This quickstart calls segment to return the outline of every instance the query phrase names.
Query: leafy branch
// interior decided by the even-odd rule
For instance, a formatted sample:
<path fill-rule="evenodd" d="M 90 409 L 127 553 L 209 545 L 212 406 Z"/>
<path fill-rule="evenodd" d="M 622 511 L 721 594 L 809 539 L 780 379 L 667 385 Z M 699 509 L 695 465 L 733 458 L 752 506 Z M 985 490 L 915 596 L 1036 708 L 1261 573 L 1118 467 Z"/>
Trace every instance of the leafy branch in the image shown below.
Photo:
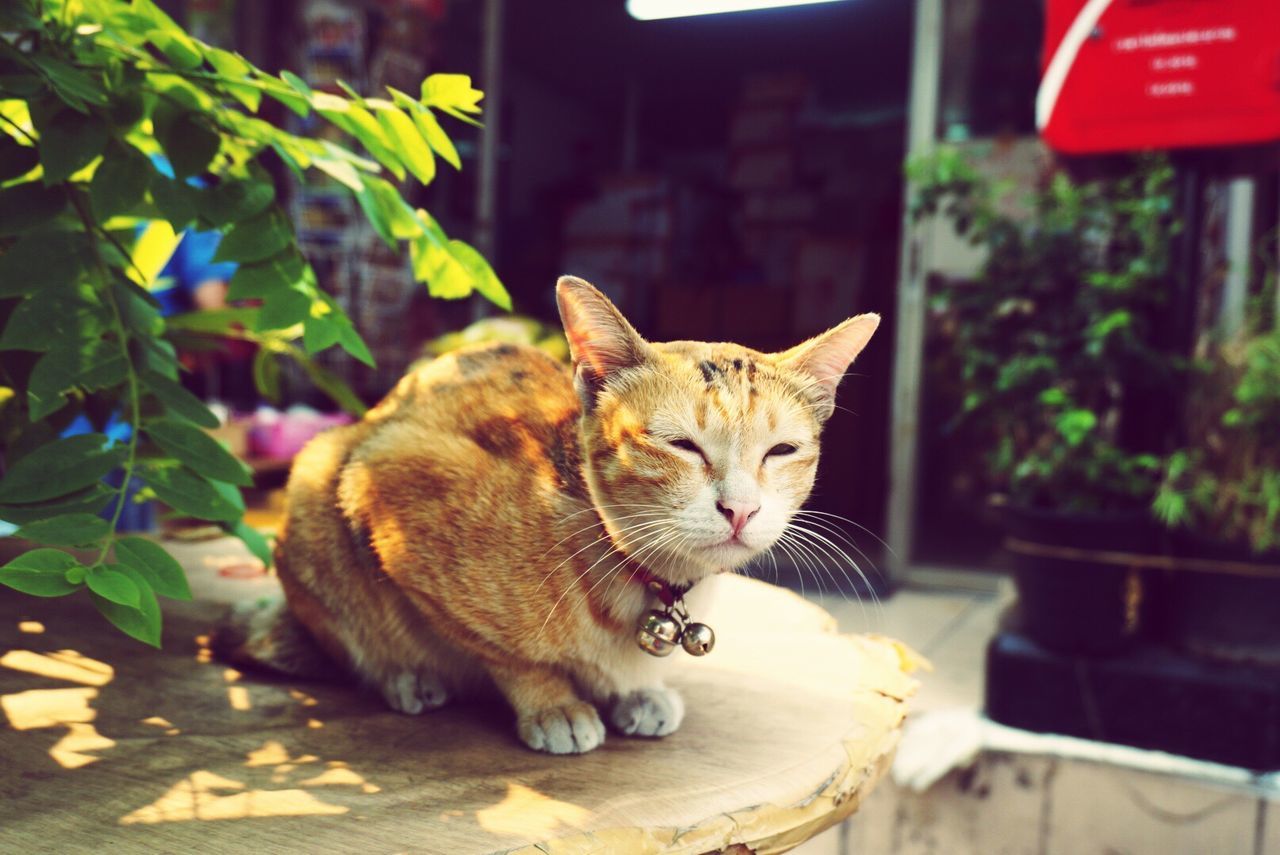
<path fill-rule="evenodd" d="M 415 96 L 389 88 L 383 97 L 363 97 L 342 83 L 335 92 L 315 90 L 291 72 L 269 75 L 238 54 L 193 39 L 150 0 L 14 0 L 0 11 L 0 180 L 0 460 L 0 519 L 20 526 L 18 535 L 40 545 L 0 568 L 0 584 L 35 596 L 61 596 L 87 589 L 99 611 L 125 633 L 158 646 L 162 623 L 156 596 L 190 597 L 181 568 L 161 547 L 144 538 L 116 534 L 135 483 L 179 513 L 219 523 L 269 562 L 268 544 L 244 523 L 241 487 L 252 484 L 251 471 L 207 433 L 219 419 L 181 384 L 178 346 L 202 337 L 249 339 L 260 347 L 258 379 L 269 384 L 276 357 L 296 359 L 312 380 L 349 410 L 364 407 L 348 387 L 311 357 L 334 346 L 371 365 L 368 348 L 339 304 L 322 290 L 277 196 L 273 168 L 322 174 L 356 201 L 379 237 L 394 250 L 408 249 L 413 275 L 435 297 L 456 298 L 478 293 L 507 309 L 511 300 L 489 265 L 472 247 L 447 235 L 430 213 L 406 203 L 398 184 L 431 182 L 439 159 L 459 169 L 462 162 L 441 121 L 445 117 L 475 125 L 482 95 L 464 75 L 432 75 Z M 155 295 L 161 271 L 188 229 L 221 233 L 215 260 L 239 265 L 229 284 L 229 299 L 258 305 L 165 318 Z M 258 116 L 269 99 L 316 127 L 328 125 L 351 145 L 334 142 L 331 134 L 296 135 Z M 109 440 L 108 424 L 123 421 L 128 439 Z M 84 417 L 92 431 L 66 436 L 68 426 Z M 103 482 L 114 472 L 120 486 Z"/>

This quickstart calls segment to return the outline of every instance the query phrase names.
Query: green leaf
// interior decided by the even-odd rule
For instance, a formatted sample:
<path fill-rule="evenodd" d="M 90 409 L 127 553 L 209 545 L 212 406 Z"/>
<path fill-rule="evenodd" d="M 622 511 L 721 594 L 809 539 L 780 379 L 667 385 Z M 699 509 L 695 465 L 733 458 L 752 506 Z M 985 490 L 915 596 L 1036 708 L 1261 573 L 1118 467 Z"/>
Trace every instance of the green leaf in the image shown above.
<path fill-rule="evenodd" d="M 85 115 L 69 109 L 63 109 L 38 125 L 40 159 L 44 169 L 43 181 L 48 185 L 63 181 L 76 172 L 88 165 L 101 154 L 108 138 L 108 130 L 105 122 L 95 116 Z"/>
<path fill-rule="evenodd" d="M 0 339 L 0 350 L 26 350 L 42 352 L 55 348 L 67 348 L 68 342 L 97 337 L 106 329 L 107 320 L 105 307 L 88 301 L 93 297 L 93 291 L 86 286 L 83 290 L 89 293 L 62 293 L 52 289 L 38 290 L 21 302 L 13 311 Z"/>
<path fill-rule="evenodd" d="M 512 302 L 510 296 L 485 258 L 471 246 L 459 240 L 450 240 L 448 244 L 449 252 L 467 271 L 472 276 L 474 288 L 496 305 L 508 311 L 512 310 Z"/>
<path fill-rule="evenodd" d="M 148 339 L 160 336 L 165 328 L 165 323 L 160 311 L 153 301 L 149 293 L 131 280 L 121 278 L 112 283 L 112 288 L 124 322 L 129 329 Z"/>
<path fill-rule="evenodd" d="M 373 157 L 399 179 L 403 179 L 405 174 L 403 165 L 392 149 L 381 125 L 371 112 L 358 103 L 354 103 L 329 93 L 317 92 L 312 100 L 318 112 L 338 127 L 355 137 Z"/>
<path fill-rule="evenodd" d="M 224 236 L 214 256 L 214 261 L 234 261 L 244 263 L 261 261 L 267 259 L 293 244 L 293 232 L 288 219 L 279 208 L 274 207 L 251 218 L 236 223 Z"/>
<path fill-rule="evenodd" d="M 32 233 L 21 238 L 0 257 L 0 297 L 28 295 L 43 289 L 65 289 L 70 293 L 70 287 L 78 282 L 89 262 L 88 244 L 84 235 L 72 232 L 42 232 Z"/>
<path fill-rule="evenodd" d="M 209 483 L 214 489 L 224 500 L 237 509 L 238 513 L 237 519 L 243 516 L 246 508 L 242 492 L 237 486 L 223 481 L 210 479 Z"/>
<path fill-rule="evenodd" d="M 96 80 L 90 75 L 47 53 L 35 52 L 29 56 L 31 62 L 37 66 L 49 82 L 60 99 L 69 106 L 81 112 L 87 112 L 87 105 L 104 106 L 108 103 L 108 96 L 100 80 Z"/>
<path fill-rule="evenodd" d="M 1055 387 L 1051 387 L 1041 392 L 1039 396 L 1039 400 L 1042 404 L 1052 407 L 1063 406 L 1068 402 L 1068 398 L 1066 394 L 1061 388 Z"/>
<path fill-rule="evenodd" d="M 96 515 L 85 513 L 72 513 L 41 520 L 22 526 L 15 535 L 16 537 L 52 546 L 62 546 L 75 547 L 96 543 L 109 534 L 111 529 L 108 521 Z"/>
<path fill-rule="evenodd" d="M 24 553 L 0 568 L 0 583 L 26 594 L 42 597 L 59 597 L 75 592 L 79 587 L 67 581 L 66 574 L 71 568 L 81 566 L 75 558 L 67 553 L 54 549 L 41 548 Z"/>
<path fill-rule="evenodd" d="M 255 528 L 241 520 L 234 525 L 226 527 L 230 533 L 241 540 L 254 556 L 260 559 L 269 568 L 273 562 L 271 546 L 265 537 Z"/>
<path fill-rule="evenodd" d="M 437 108 L 463 121 L 473 124 L 477 124 L 468 114 L 480 114 L 479 102 L 483 97 L 483 92 L 472 87 L 469 75 L 457 74 L 433 74 L 424 80 L 421 86 L 422 101 L 425 106 Z"/>
<path fill-rule="evenodd" d="M 422 225 L 417 219 L 412 208 L 407 204 L 393 185 L 383 179 L 370 176 L 364 179 L 364 188 L 357 196 L 357 200 L 375 230 L 392 249 L 397 249 L 396 243 L 397 239 L 411 239 L 422 233 Z"/>
<path fill-rule="evenodd" d="M 368 102 L 375 106 L 378 122 L 382 126 L 385 137 L 399 158 L 423 185 L 429 184 L 434 178 L 436 170 L 433 153 L 414 121 L 392 103 L 380 100 Z"/>
<path fill-rule="evenodd" d="M 410 241 L 410 255 L 415 280 L 426 282 L 432 296 L 447 299 L 455 299 L 468 296 L 472 291 L 474 280 L 472 276 L 456 257 L 448 250 L 448 245 L 429 232 L 425 232 Z"/>
<path fill-rule="evenodd" d="M 33 230 L 56 218 L 66 207 L 66 195 L 62 186 L 46 186 L 38 180 L 0 189 L 0 236 L 14 235 Z M 6 285 L 0 279 L 0 289 Z"/>
<path fill-rule="evenodd" d="M 185 468 L 170 466 L 166 467 L 150 466 L 143 472 L 143 479 L 155 492 L 162 501 L 181 513 L 205 519 L 219 521 L 233 521 L 240 517 L 243 510 L 227 499 L 208 481 Z"/>
<path fill-rule="evenodd" d="M 171 30 L 157 32 L 153 32 L 150 40 L 169 60 L 174 67 L 184 70 L 190 70 L 198 68 L 203 62 L 203 56 L 198 44 L 185 33 L 175 27 Z"/>
<path fill-rule="evenodd" d="M 31 419 L 37 422 L 65 406 L 65 394 L 77 387 L 90 391 L 120 384 L 126 379 L 128 364 L 117 344 L 100 339 L 78 342 L 78 347 L 61 347 L 46 353 L 33 367 L 28 386 L 28 403 Z"/>
<path fill-rule="evenodd" d="M 109 440 L 103 434 L 91 433 L 58 439 L 33 451 L 15 462 L 0 482 L 0 503 L 26 503 L 37 502 L 67 494 L 95 483 L 119 465 L 126 452 L 122 446 L 106 447 Z"/>
<path fill-rule="evenodd" d="M 285 81 L 290 87 L 305 99 L 310 100 L 313 96 L 313 92 L 311 88 L 304 80 L 294 73 L 287 70 L 283 70 L 280 75 L 281 79 Z"/>
<path fill-rule="evenodd" d="M 202 194 L 200 198 L 200 213 L 213 225 L 218 227 L 243 220 L 263 212 L 275 199 L 275 188 L 270 182 L 248 178 L 224 178 L 221 183 Z"/>
<path fill-rule="evenodd" d="M 173 599 L 189 601 L 192 596 L 184 570 L 178 562 L 161 546 L 150 540 L 135 536 L 119 538 L 115 545 L 115 559 L 122 564 L 133 569 L 146 580 L 155 593 Z"/>
<path fill-rule="evenodd" d="M 308 317 L 304 322 L 304 328 L 303 337 L 304 347 L 308 354 L 313 354 L 325 349 L 337 343 L 341 336 L 341 331 L 338 323 L 326 317 Z"/>
<path fill-rule="evenodd" d="M 201 193 L 184 182 L 171 179 L 153 170 L 150 179 L 150 190 L 152 199 L 175 231 L 181 231 L 190 225 L 196 219 Z"/>
<path fill-rule="evenodd" d="M 218 81 L 217 86 L 235 98 L 251 112 L 256 113 L 260 107 L 261 91 L 246 80 L 252 74 L 252 66 L 237 54 L 218 48 L 204 45 L 205 57 L 218 73 L 229 80 Z"/>
<path fill-rule="evenodd" d="M 19 525 L 27 525 L 57 516 L 80 513 L 95 514 L 101 511 L 109 499 L 117 495 L 117 491 L 113 490 L 102 484 L 96 484 L 92 486 L 52 501 L 39 503 L 15 505 L 0 505 L 0 519 Z"/>
<path fill-rule="evenodd" d="M 271 401 L 279 401 L 280 395 L 280 368 L 274 354 L 268 348 L 262 348 L 255 354 L 252 366 L 252 374 L 255 386 L 259 393 Z"/>
<path fill-rule="evenodd" d="M 357 194 L 363 189 L 363 181 L 359 173 L 349 160 L 338 158 L 322 158 L 313 159 L 313 166 L 341 183 Z"/>
<path fill-rule="evenodd" d="M 20 177 L 31 171 L 39 162 L 39 156 L 37 151 L 34 147 L 21 144 L 8 135 L 0 135 L 0 181 L 6 181 Z"/>
<path fill-rule="evenodd" d="M 311 294 L 295 285 L 285 289 L 276 290 L 267 294 L 262 304 L 255 328 L 258 332 L 287 329 L 311 317 L 311 309 L 314 299 Z"/>
<path fill-rule="evenodd" d="M 441 126 L 433 113 L 426 109 L 413 112 L 413 119 L 419 130 L 433 150 L 456 169 L 461 170 L 461 161 L 455 146 Z"/>
<path fill-rule="evenodd" d="M 263 298 L 272 293 L 302 282 L 306 269 L 305 260 L 291 248 L 266 260 L 251 264 L 241 265 L 231 279 L 227 296 L 229 300 L 256 299 Z"/>
<path fill-rule="evenodd" d="M 160 420 L 148 422 L 143 429 L 163 450 L 198 473 L 207 477 L 247 486 L 253 486 L 252 471 L 223 447 L 219 442 L 200 429 L 179 421 Z"/>
<path fill-rule="evenodd" d="M 103 160 L 95 172 L 89 186 L 90 198 L 94 213 L 101 222 L 114 215 L 127 213 L 141 203 L 148 187 L 152 170 L 150 161 L 134 147 L 114 140 L 107 146 Z"/>
<path fill-rule="evenodd" d="M 125 85 L 112 91 L 112 100 L 104 112 L 105 118 L 118 136 L 123 137 L 135 128 L 148 114 L 148 106 L 140 83 L 143 75 L 139 74 L 130 76 L 139 78 L 138 85 Z"/>
<path fill-rule="evenodd" d="M 179 365 L 176 349 L 171 341 L 165 339 L 143 338 L 139 341 L 141 354 L 137 369 L 142 373 L 153 372 L 175 382 L 179 376 Z"/>
<path fill-rule="evenodd" d="M 202 427 L 213 429 L 219 426 L 220 422 L 216 415 L 198 398 L 187 390 L 178 382 L 153 371 L 145 370 L 140 373 L 140 378 L 144 387 L 161 402 L 170 413 L 184 418 Z"/>
<path fill-rule="evenodd" d="M 1057 417 L 1055 425 L 1059 433 L 1070 446 L 1074 447 L 1080 445 L 1097 424 L 1097 417 L 1092 411 L 1081 409 L 1075 409 L 1063 413 Z"/>
<path fill-rule="evenodd" d="M 155 134 L 170 162 L 176 179 L 180 180 L 205 172 L 220 149 L 221 135 L 209 127 L 195 112 L 184 112 L 165 121 L 157 120 Z"/>
<path fill-rule="evenodd" d="M 97 610 L 119 629 L 131 637 L 157 648 L 160 646 L 162 616 L 155 595 L 143 577 L 131 567 L 121 564 L 112 568 L 128 577 L 138 590 L 139 602 L 136 608 L 115 603 L 92 592 L 90 596 Z"/>
<path fill-rule="evenodd" d="M 351 324 L 339 324 L 339 343 L 346 352 L 369 367 L 376 367 L 375 362 L 365 342 Z"/>
<path fill-rule="evenodd" d="M 231 307 L 219 309 L 196 310 L 172 316 L 167 321 L 167 327 L 172 330 L 217 335 L 224 335 L 254 324 L 259 313 L 257 307 Z"/>
<path fill-rule="evenodd" d="M 262 90 L 268 95 L 302 118 L 306 118 L 310 114 L 311 106 L 309 99 L 302 96 L 293 88 L 263 72 L 255 69 Z"/>
<path fill-rule="evenodd" d="M 102 598 L 118 604 L 138 609 L 140 603 L 140 590 L 128 575 L 110 566 L 91 567 L 85 581 L 92 592 Z"/>

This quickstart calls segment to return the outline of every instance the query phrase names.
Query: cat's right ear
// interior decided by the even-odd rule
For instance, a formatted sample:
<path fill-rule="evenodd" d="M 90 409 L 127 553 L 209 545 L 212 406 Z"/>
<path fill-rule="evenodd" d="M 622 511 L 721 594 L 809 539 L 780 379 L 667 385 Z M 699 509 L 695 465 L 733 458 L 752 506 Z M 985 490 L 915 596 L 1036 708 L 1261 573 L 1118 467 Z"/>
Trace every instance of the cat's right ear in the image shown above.
<path fill-rule="evenodd" d="M 561 318 L 575 367 L 575 382 L 586 406 L 613 372 L 638 365 L 648 357 L 649 347 L 612 303 L 596 288 L 584 280 L 571 276 L 561 276 L 557 283 L 557 300 Z"/>

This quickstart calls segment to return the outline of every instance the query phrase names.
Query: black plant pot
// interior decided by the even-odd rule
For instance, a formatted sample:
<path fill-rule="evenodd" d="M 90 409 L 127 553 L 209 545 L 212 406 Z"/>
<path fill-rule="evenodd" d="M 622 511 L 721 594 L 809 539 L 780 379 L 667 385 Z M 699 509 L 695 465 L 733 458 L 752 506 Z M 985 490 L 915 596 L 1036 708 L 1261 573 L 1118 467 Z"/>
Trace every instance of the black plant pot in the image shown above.
<path fill-rule="evenodd" d="M 1164 583 L 1166 600 L 1164 621 L 1167 640 L 1173 646 L 1200 657 L 1221 661 L 1247 662 L 1268 665 L 1280 665 L 1280 550 L 1255 555 L 1245 545 L 1216 541 L 1185 532 L 1175 532 L 1172 541 L 1174 556 L 1230 565 L 1233 572 L 1221 572 L 1177 569 L 1169 573 Z"/>
<path fill-rule="evenodd" d="M 1095 515 L 1031 508 L 1006 508 L 1006 532 L 1012 540 L 1013 574 L 1019 598 L 1019 625 L 1022 632 L 1047 649 L 1064 654 L 1096 656 L 1120 652 L 1137 637 L 1142 621 L 1146 573 L 1135 568 L 1054 553 L 1059 550 L 1147 553 L 1155 551 L 1159 537 L 1146 512 L 1138 511 Z"/>

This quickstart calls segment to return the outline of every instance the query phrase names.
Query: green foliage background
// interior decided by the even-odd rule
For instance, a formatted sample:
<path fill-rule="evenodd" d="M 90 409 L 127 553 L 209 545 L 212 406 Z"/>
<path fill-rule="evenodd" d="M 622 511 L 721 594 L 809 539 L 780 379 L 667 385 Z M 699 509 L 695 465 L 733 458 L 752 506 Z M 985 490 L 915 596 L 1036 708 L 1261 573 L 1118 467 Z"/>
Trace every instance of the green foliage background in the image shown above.
<path fill-rule="evenodd" d="M 946 283 L 933 297 L 933 308 L 949 329 L 944 371 L 953 380 L 957 407 L 949 425 L 955 437 L 984 460 L 988 486 L 1020 505 L 1084 512 L 1145 507 L 1160 477 L 1161 457 L 1125 442 L 1125 421 L 1148 414 L 1131 412 L 1134 397 L 1172 394 L 1184 367 L 1158 340 L 1170 280 L 1170 244 L 1179 227 L 1174 215 L 1172 169 L 1163 158 L 1143 158 L 1119 176 L 1079 183 L 1060 171 L 1051 175 L 1026 203 L 1025 216 L 1010 215 L 1001 198 L 1009 189 L 989 181 L 956 149 L 946 147 L 907 166 L 918 191 L 914 215 L 946 217 L 961 236 L 985 250 L 986 259 L 975 281 Z"/>
<path fill-rule="evenodd" d="M 1278 276 L 1274 267 L 1265 275 L 1260 292 L 1247 302 L 1245 327 L 1239 334 L 1223 340 L 1212 336 L 1197 363 L 1190 388 L 1187 446 L 1170 454 L 1152 507 L 1158 519 L 1172 528 L 1186 527 L 1206 539 L 1248 546 L 1255 553 L 1280 550 L 1280 415 L 1280 328 L 1276 314 Z M 1276 245 L 1260 247 L 1259 260 L 1264 263 L 1276 257 Z"/>
<path fill-rule="evenodd" d="M 431 182 L 440 160 L 460 168 L 458 153 L 441 123 L 442 115 L 475 125 L 482 96 L 463 75 L 433 75 L 415 96 L 389 88 L 385 99 L 317 92 L 291 72 L 270 76 L 237 54 L 195 40 L 150 0 L 7 0 L 0 13 L 0 129 L 0 434 L 5 472 L 0 482 L 0 518 L 21 526 L 18 535 L 44 545 L 0 567 L 0 583 L 27 594 L 51 598 L 86 590 L 101 613 L 127 634 L 154 646 L 161 640 L 161 616 L 156 597 L 190 598 L 179 564 L 152 541 L 114 533 L 128 499 L 126 489 L 107 486 L 101 479 L 116 470 L 143 483 L 142 498 L 156 497 L 183 514 L 217 522 L 269 562 L 268 543 L 242 520 L 245 507 L 239 488 L 251 484 L 249 469 L 201 429 L 217 426 L 218 418 L 180 384 L 175 342 L 210 334 L 249 337 L 261 347 L 260 364 L 281 356 L 298 359 L 312 380 L 347 408 L 361 410 L 360 400 L 309 356 L 334 345 L 369 364 L 370 353 L 341 307 L 318 286 L 263 161 L 276 157 L 299 176 L 313 168 L 330 176 L 352 193 L 377 233 L 393 250 L 407 245 L 414 275 L 437 297 L 456 298 L 478 293 L 507 309 L 511 300 L 488 264 L 471 246 L 448 237 L 428 212 L 408 205 L 391 179 Z M 231 300 L 260 299 L 261 306 L 164 318 L 150 290 L 185 228 L 221 231 L 217 259 L 239 263 L 228 294 Z M 296 136 L 257 116 L 265 100 L 274 100 L 299 116 L 315 115 L 357 140 L 358 148 Z M 129 442 L 113 444 L 101 433 L 59 438 L 66 425 L 83 413 L 99 428 L 115 412 L 133 427 Z M 152 165 L 152 155 L 165 154 L 176 176 L 169 179 Z M 56 547 L 77 547 L 93 557 L 83 562 Z M 197 189 L 186 178 L 210 175 L 209 187 Z M 254 372 L 269 384 L 269 365 Z"/>

